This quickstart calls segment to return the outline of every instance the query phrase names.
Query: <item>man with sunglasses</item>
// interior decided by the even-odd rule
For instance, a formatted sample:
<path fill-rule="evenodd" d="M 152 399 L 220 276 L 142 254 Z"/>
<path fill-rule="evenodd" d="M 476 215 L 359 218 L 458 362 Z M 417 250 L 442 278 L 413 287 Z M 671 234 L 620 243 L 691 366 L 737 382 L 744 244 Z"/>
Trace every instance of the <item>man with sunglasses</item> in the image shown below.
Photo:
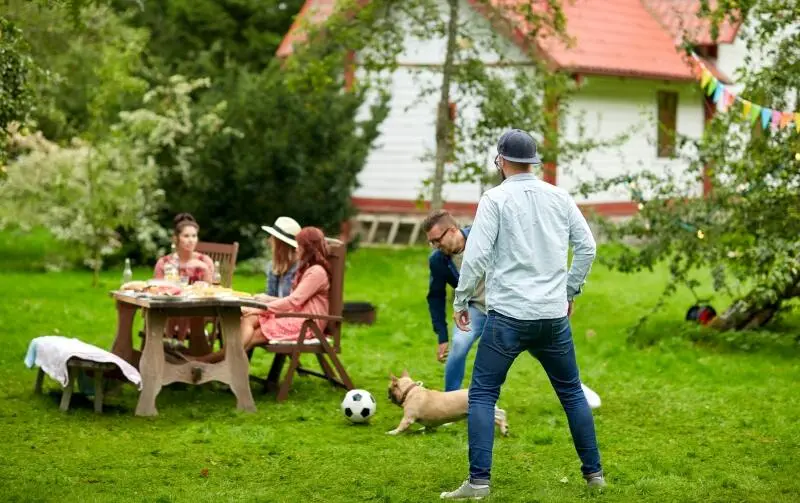
<path fill-rule="evenodd" d="M 484 193 L 480 201 L 469 239 L 465 244 L 464 256 L 454 300 L 454 321 L 461 330 L 469 330 L 474 321 L 469 306 L 479 284 L 486 283 L 488 315 L 479 323 L 484 324 L 484 333 L 479 342 L 469 390 L 468 430 L 469 478 L 455 491 L 440 494 L 442 499 L 475 499 L 489 496 L 494 434 L 494 408 L 511 365 L 520 354 L 527 352 L 539 361 L 546 373 L 565 411 L 575 448 L 580 459 L 583 476 L 590 487 L 603 487 L 605 483 L 591 410 L 581 385 L 569 320 L 573 309 L 573 300 L 581 291 L 596 254 L 596 244 L 585 218 L 568 192 L 540 180 L 531 172 L 532 166 L 540 164 L 535 140 L 526 132 L 514 129 L 503 134 L 498 142 L 496 164 L 503 173 L 504 182 Z M 573 247 L 573 261 L 568 268 L 568 248 Z"/>
<path fill-rule="evenodd" d="M 445 392 L 461 389 L 465 372 L 466 358 L 473 344 L 481 334 L 485 317 L 485 289 L 482 281 L 477 285 L 473 296 L 468 303 L 472 322 L 470 329 L 464 331 L 454 326 L 452 340 L 448 342 L 448 330 L 446 318 L 446 288 L 448 284 L 455 289 L 458 283 L 463 254 L 471 227 L 459 228 L 454 218 L 445 209 L 431 212 L 423 223 L 422 227 L 428 238 L 430 244 L 434 249 L 429 258 L 430 277 L 427 300 L 433 328 L 438 340 L 437 359 L 441 362 L 445 362 Z"/>

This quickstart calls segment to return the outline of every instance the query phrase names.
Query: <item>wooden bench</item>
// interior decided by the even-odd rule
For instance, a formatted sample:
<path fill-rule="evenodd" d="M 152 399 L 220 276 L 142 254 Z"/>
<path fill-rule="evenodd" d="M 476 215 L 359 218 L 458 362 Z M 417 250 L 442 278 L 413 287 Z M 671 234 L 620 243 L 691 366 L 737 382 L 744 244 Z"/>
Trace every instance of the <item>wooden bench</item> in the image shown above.
<path fill-rule="evenodd" d="M 106 372 L 118 370 L 117 364 L 105 362 L 95 362 L 74 357 L 69 359 L 67 363 L 68 371 L 68 380 L 67 384 L 63 389 L 60 405 L 60 411 L 68 411 L 75 384 L 80 370 L 91 370 L 94 374 L 94 409 L 96 413 L 102 413 Z M 38 394 L 42 394 L 42 388 L 45 372 L 39 367 L 34 391 Z"/>

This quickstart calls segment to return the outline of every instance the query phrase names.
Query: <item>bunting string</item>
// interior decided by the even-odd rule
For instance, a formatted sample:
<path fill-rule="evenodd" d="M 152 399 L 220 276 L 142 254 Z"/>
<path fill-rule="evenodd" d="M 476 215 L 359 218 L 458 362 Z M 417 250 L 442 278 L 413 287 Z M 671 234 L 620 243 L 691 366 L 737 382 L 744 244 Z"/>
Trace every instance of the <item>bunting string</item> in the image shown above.
<path fill-rule="evenodd" d="M 758 122 L 763 129 L 770 128 L 774 130 L 784 129 L 793 124 L 799 134 L 800 132 L 800 113 L 776 110 L 759 104 L 754 103 L 737 95 L 731 87 L 720 82 L 696 54 L 692 52 L 691 57 L 694 64 L 692 65 L 695 76 L 700 82 L 701 87 L 711 99 L 713 103 L 718 105 L 723 112 L 730 111 L 736 103 L 740 106 L 742 118 L 748 121 L 752 124 Z"/>

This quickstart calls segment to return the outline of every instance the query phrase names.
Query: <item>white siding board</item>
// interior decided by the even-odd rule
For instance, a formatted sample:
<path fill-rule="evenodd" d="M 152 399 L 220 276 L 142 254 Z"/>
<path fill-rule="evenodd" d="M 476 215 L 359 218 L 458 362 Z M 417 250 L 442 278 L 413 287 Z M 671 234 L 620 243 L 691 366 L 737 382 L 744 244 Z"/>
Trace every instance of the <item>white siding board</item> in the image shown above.
<path fill-rule="evenodd" d="M 616 78 L 592 77 L 584 88 L 572 100 L 570 112 L 561 125 L 561 136 L 577 142 L 577 117 L 583 111 L 586 136 L 608 140 L 633 128 L 634 132 L 624 145 L 591 151 L 585 157 L 585 162 L 559 163 L 557 180 L 558 185 L 573 192 L 580 183 L 647 169 L 657 173 L 685 171 L 687 167 L 686 161 L 658 158 L 656 148 L 657 90 L 678 91 L 677 133 L 698 139 L 702 134 L 704 122 L 699 86 L 692 83 L 674 83 Z M 576 196 L 580 202 L 605 202 L 626 201 L 631 198 L 627 189 L 595 194 L 586 199 Z"/>
<path fill-rule="evenodd" d="M 495 33 L 486 17 L 475 11 L 466 0 L 460 0 L 459 11 L 462 24 L 469 26 L 469 36 L 476 41 L 476 46 L 480 59 L 486 63 L 496 63 L 500 61 L 524 63 L 529 63 L 529 59 L 518 47 L 505 37 L 500 36 Z M 439 36 L 422 39 L 410 36 L 406 37 L 405 46 L 398 58 L 398 62 L 402 65 L 440 65 L 444 62 L 446 46 L 446 36 L 443 34 Z M 439 1 L 439 8 L 443 13 L 440 19 L 447 19 L 448 6 L 446 2 Z M 483 41 L 490 43 L 477 43 Z"/>

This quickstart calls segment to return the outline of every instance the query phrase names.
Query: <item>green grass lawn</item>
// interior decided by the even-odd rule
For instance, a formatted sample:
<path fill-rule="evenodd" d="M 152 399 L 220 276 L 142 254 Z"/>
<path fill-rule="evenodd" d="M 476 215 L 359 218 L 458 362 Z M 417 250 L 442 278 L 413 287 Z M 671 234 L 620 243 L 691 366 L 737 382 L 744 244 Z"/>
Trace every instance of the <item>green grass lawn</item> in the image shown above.
<path fill-rule="evenodd" d="M 255 390 L 257 414 L 237 413 L 233 394 L 210 387 L 164 388 L 158 400 L 158 418 L 134 418 L 136 391 L 128 386 L 101 417 L 86 406 L 60 414 L 54 394 L 32 395 L 35 373 L 22 363 L 29 340 L 44 333 L 73 336 L 102 347 L 110 348 L 115 328 L 115 311 L 106 291 L 118 285 L 119 271 L 105 273 L 102 288 L 91 289 L 89 272 L 41 273 L 22 270 L 39 258 L 5 253 L 14 246 L 7 237 L 0 245 L 0 256 L 14 256 L 0 266 L 0 315 L 3 344 L 0 354 L 0 424 L 3 442 L 0 469 L 0 501 L 159 501 L 416 502 L 437 500 L 439 492 L 455 488 L 467 474 L 466 424 L 462 422 L 426 435 L 385 436 L 399 421 L 402 411 L 386 399 L 387 374 L 405 369 L 434 389 L 442 386 L 444 367 L 435 360 L 435 337 L 431 331 L 424 297 L 427 283 L 426 250 L 360 250 L 349 257 L 345 288 L 347 300 L 366 300 L 378 305 L 378 323 L 371 327 L 345 327 L 342 359 L 357 386 L 371 391 L 378 401 L 378 412 L 369 427 L 350 426 L 338 412 L 343 393 L 314 378 L 297 377 L 289 400 L 281 404 Z M 796 345 L 767 346 L 754 353 L 688 343 L 682 317 L 693 298 L 685 291 L 645 327 L 647 336 L 662 341 L 643 349 L 626 343 L 626 330 L 654 303 L 665 281 L 665 272 L 625 276 L 596 267 L 572 321 L 583 381 L 602 395 L 603 405 L 595 413 L 600 448 L 610 487 L 601 495 L 585 490 L 563 412 L 539 364 L 524 354 L 513 367 L 499 402 L 508 412 L 512 435 L 496 440 L 492 501 L 704 501 L 800 501 L 800 484 L 796 464 L 800 456 L 800 401 L 797 396 L 800 373 Z M 236 277 L 236 289 L 261 290 L 262 277 Z M 265 374 L 270 361 L 264 352 L 256 352 L 252 372 Z M 785 320 L 782 338 L 788 338 L 798 319 Z M 46 389 L 55 393 L 58 385 L 46 379 Z M 136 278 L 147 278 L 148 271 L 136 270 Z"/>

